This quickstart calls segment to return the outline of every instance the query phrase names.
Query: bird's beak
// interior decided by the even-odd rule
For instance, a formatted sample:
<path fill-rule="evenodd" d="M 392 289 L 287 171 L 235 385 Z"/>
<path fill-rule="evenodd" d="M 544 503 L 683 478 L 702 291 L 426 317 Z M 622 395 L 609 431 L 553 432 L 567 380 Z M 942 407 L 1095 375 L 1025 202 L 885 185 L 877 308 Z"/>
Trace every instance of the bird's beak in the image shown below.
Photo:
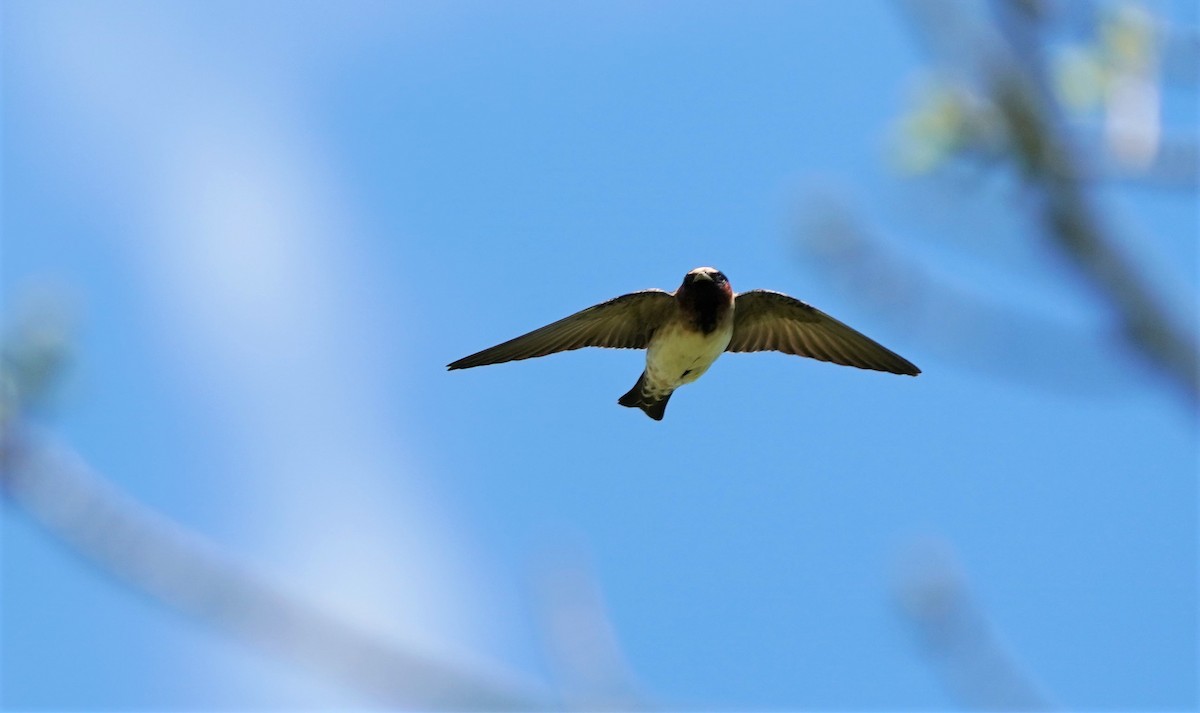
<path fill-rule="evenodd" d="M 699 280 L 703 279 L 711 282 L 713 278 L 707 273 L 699 272 L 694 274 L 694 280 Z"/>

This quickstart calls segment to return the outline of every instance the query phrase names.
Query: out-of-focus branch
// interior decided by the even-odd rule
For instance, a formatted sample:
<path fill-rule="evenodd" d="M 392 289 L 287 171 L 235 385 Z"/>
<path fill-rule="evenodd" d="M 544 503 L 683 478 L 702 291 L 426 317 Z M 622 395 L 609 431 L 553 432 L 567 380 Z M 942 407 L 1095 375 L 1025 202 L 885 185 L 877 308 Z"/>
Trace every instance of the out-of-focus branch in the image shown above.
<path fill-rule="evenodd" d="M 192 533 L 128 497 L 90 470 L 76 454 L 61 446 L 50 446 L 10 424 L 0 436 L 0 482 L 4 497 L 53 537 L 95 566 L 174 609 L 346 685 L 372 703 L 435 710 L 534 710 L 551 708 L 546 698 L 505 680 L 441 662 L 367 631 L 292 595 L 224 555 Z"/>
<path fill-rule="evenodd" d="M 948 544 L 931 540 L 914 544 L 901 562 L 895 589 L 902 615 L 911 622 L 922 645 L 948 689 L 963 706 L 976 710 L 1048 710 L 1056 707 L 1041 688 L 1017 662 L 969 591 L 963 571 Z"/>
<path fill-rule="evenodd" d="M 573 708 L 598 708 L 606 710 L 646 710 L 650 707 L 626 659 L 611 621 L 596 574 L 582 552 L 549 553 L 538 579 L 538 613 L 542 616 L 541 626 L 549 659 L 556 668 L 555 680 L 561 682 L 562 699 Z"/>
<path fill-rule="evenodd" d="M 961 284 L 956 284 L 899 250 L 889 249 L 889 242 L 865 223 L 860 212 L 837 194 L 823 193 L 805 202 L 800 211 L 799 235 L 806 260 L 816 266 L 822 276 L 863 307 L 874 311 L 912 343 L 921 343 L 929 354 L 983 374 L 1050 392 L 1080 396 L 1105 396 L 1128 391 L 1138 382 L 1110 356 L 1111 337 L 1100 330 L 1065 323 L 1032 310 L 1023 310 L 1009 302 L 993 301 Z"/>
<path fill-rule="evenodd" d="M 1109 302 L 1116 314 L 1125 338 L 1143 357 L 1182 392 L 1194 408 L 1200 398 L 1200 366 L 1194 341 L 1174 326 L 1147 280 L 1136 272 L 1131 260 L 1118 249 L 1118 242 L 1084 190 L 1073 167 L 1080 164 L 1048 86 L 1037 39 L 1036 14 L 1026 6 L 1010 0 L 995 0 L 994 6 L 1003 37 L 1008 43 L 1007 51 L 989 63 L 988 81 L 1006 125 L 1026 182 L 1041 190 L 1040 217 L 1047 235 Z"/>
<path fill-rule="evenodd" d="M 371 704 L 429 710 L 543 710 L 555 707 L 549 694 L 517 682 L 517 678 L 448 663 L 358 626 L 281 588 L 166 517 L 130 498 L 89 468 L 76 453 L 37 434 L 28 424 L 28 415 L 45 399 L 65 359 L 67 341 L 54 314 L 34 314 L 20 323 L 4 344 L 0 374 L 0 494 L 53 538 L 103 572 L 175 610 L 257 646 L 286 661 L 300 664 L 348 687 Z"/>
<path fill-rule="evenodd" d="M 1003 127 L 1009 155 L 1030 192 L 1035 216 L 1047 238 L 1111 307 L 1123 339 L 1194 410 L 1200 403 L 1200 360 L 1194 338 L 1173 323 L 1154 288 L 1119 247 L 1120 242 L 1085 189 L 1083 176 L 1087 175 L 1050 88 L 1038 33 L 1038 2 L 1011 0 L 993 0 L 996 32 L 972 32 L 968 41 L 961 36 L 947 37 L 946 33 L 962 33 L 966 25 L 958 16 L 958 7 L 952 2 L 921 0 L 909 4 L 916 25 L 936 46 L 953 51 L 989 96 Z"/>

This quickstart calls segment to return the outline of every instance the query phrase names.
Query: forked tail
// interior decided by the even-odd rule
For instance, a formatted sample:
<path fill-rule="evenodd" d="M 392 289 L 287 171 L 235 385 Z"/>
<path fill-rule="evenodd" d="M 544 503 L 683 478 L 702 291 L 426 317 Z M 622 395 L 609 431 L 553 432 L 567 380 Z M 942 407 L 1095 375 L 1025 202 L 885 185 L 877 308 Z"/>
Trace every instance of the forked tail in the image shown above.
<path fill-rule="evenodd" d="M 623 406 L 640 408 L 651 418 L 659 421 L 663 419 L 667 402 L 673 392 L 669 391 L 664 394 L 653 393 L 648 385 L 645 372 L 643 372 L 633 388 L 619 399 L 618 403 Z"/>

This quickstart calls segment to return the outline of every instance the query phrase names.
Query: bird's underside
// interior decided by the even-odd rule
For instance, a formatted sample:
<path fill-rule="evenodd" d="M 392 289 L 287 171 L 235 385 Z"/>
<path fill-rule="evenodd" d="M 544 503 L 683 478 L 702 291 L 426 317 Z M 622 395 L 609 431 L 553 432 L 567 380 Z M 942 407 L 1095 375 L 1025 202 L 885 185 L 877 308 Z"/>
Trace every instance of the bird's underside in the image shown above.
<path fill-rule="evenodd" d="M 677 291 L 649 290 L 627 294 L 586 309 L 521 336 L 450 363 L 448 369 L 455 370 L 538 357 L 585 347 L 647 349 L 647 367 L 633 388 L 618 401 L 621 405 L 640 408 L 650 417 L 661 421 L 667 401 L 675 389 L 698 378 L 722 352 L 777 351 L 847 366 L 913 376 L 921 372 L 915 365 L 873 340 L 806 303 L 778 292 L 757 289 L 734 295 L 723 274 L 709 267 L 690 271 Z"/>

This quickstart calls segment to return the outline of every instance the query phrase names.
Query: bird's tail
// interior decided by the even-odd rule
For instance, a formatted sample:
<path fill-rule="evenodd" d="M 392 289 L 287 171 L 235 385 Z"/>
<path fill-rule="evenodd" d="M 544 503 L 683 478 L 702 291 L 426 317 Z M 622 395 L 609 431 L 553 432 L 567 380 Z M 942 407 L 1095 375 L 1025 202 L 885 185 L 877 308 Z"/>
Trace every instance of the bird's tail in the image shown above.
<path fill-rule="evenodd" d="M 667 403 L 673 391 L 669 391 L 664 394 L 659 394 L 652 391 L 648 384 L 645 372 L 644 371 L 633 388 L 619 399 L 618 403 L 623 406 L 640 408 L 651 418 L 655 420 L 663 420 Z"/>

